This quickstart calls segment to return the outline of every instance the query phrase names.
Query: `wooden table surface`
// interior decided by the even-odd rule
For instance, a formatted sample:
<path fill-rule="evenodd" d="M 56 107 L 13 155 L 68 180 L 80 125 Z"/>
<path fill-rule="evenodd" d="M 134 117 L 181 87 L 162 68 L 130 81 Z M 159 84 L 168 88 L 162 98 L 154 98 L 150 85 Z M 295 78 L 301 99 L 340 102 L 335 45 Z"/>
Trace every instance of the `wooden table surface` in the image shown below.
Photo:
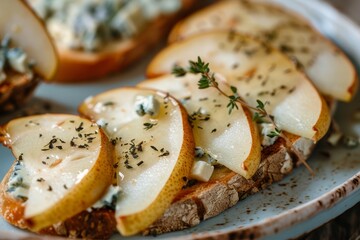
<path fill-rule="evenodd" d="M 360 202 L 354 207 L 352 208 L 333 220 L 312 232 L 301 237 L 300 240 L 325 240 L 329 239 L 340 240 L 344 239 L 351 240 L 360 240 Z M 360 25 L 360 0 L 326 0 L 329 2 L 339 10 L 348 16 Z"/>

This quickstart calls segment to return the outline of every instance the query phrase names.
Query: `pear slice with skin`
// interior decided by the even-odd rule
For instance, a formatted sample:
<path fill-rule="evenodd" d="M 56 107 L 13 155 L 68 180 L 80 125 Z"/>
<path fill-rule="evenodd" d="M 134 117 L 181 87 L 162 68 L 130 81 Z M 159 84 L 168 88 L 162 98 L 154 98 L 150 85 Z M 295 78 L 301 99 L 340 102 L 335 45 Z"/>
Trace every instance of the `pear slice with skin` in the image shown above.
<path fill-rule="evenodd" d="M 170 205 L 176 195 L 185 184 L 184 179 L 189 177 L 194 157 L 194 141 L 191 128 L 187 120 L 187 114 L 185 110 L 176 100 L 165 93 L 137 88 L 123 88 L 109 91 L 87 99 L 78 109 L 81 114 L 101 125 L 104 130 L 115 146 L 115 151 L 119 173 L 119 186 L 124 190 L 116 206 L 116 213 L 117 227 L 121 234 L 126 236 L 135 234 L 145 229 L 162 215 Z M 146 114 L 140 117 L 136 112 L 136 98 L 152 98 L 158 108 L 153 116 Z"/>
<path fill-rule="evenodd" d="M 26 3 L 25 1 L 19 0 L 14 0 L 10 1 L 1 1 L 0 8 L 0 37 L 9 36 L 13 45 L 22 49 L 29 57 L 31 59 L 35 61 L 35 72 L 43 78 L 49 80 L 53 78 L 56 73 L 58 66 L 57 54 L 53 43 L 43 23 Z"/>
<path fill-rule="evenodd" d="M 344 101 L 350 101 L 356 93 L 358 85 L 358 77 L 355 68 L 343 52 L 311 26 L 306 20 L 296 14 L 269 2 L 259 1 L 221 1 L 196 13 L 179 23 L 173 30 L 169 39 L 170 42 L 183 39 L 195 34 L 218 30 L 231 30 L 257 37 L 263 41 L 277 48 L 289 56 L 297 59 L 303 66 L 307 74 L 314 83 L 320 92 L 333 98 Z"/>
<path fill-rule="evenodd" d="M 172 75 L 166 75 L 158 78 L 146 80 L 142 82 L 137 86 L 148 88 L 158 89 L 167 92 L 181 101 L 189 114 L 196 146 L 201 148 L 214 159 L 221 164 L 233 171 L 248 179 L 257 171 L 261 156 L 261 146 L 256 124 L 252 119 L 251 112 L 240 106 L 238 110 L 233 110 L 231 115 L 226 107 L 229 101 L 227 97 L 220 95 L 215 88 L 199 89 L 197 83 L 200 76 L 189 74 L 178 78 Z M 227 86 L 221 86 L 221 88 L 227 88 Z"/>
<path fill-rule="evenodd" d="M 181 42 L 175 43 L 162 50 L 153 60 L 148 67 L 147 72 L 148 77 L 153 77 L 169 73 L 175 65 L 186 67 L 189 60 L 196 61 L 199 55 L 205 62 L 210 63 L 211 70 L 217 74 L 217 79 L 233 86 L 237 87 L 239 95 L 252 106 L 257 107 L 257 99 L 266 104 L 266 111 L 275 117 L 275 122 L 282 130 L 317 141 L 327 132 L 330 122 L 330 116 L 328 108 L 324 100 L 312 84 L 302 72 L 297 70 L 296 66 L 284 54 L 250 37 L 232 32 L 214 31 L 191 37 Z"/>
<path fill-rule="evenodd" d="M 12 150 L 23 173 L 23 182 L 27 187 L 24 214 L 24 218 L 29 228 L 34 231 L 38 231 L 53 224 L 63 221 L 92 206 L 104 193 L 112 182 L 113 176 L 113 148 L 111 144 L 96 124 L 77 116 L 61 114 L 46 114 L 21 118 L 11 121 L 1 129 L 2 136 L 1 141 Z M 15 190 L 13 196 L 9 193 L 13 198 L 18 199 Z"/>

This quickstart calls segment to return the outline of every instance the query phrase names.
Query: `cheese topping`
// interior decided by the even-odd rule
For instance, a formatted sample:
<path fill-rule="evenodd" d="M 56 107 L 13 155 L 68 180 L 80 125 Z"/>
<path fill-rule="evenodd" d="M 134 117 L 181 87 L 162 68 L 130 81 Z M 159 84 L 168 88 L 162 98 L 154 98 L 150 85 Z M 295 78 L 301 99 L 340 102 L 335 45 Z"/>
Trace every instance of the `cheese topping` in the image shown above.
<path fill-rule="evenodd" d="M 148 96 L 137 96 L 135 99 L 135 111 L 139 116 L 143 116 L 147 114 L 153 117 L 156 117 L 159 113 L 160 108 L 160 104 L 158 100 L 156 100 L 154 95 L 150 95 Z"/>
<path fill-rule="evenodd" d="M 28 197 L 29 184 L 30 180 L 29 174 L 26 170 L 22 161 L 18 160 L 14 166 L 11 175 L 7 184 L 7 189 L 6 191 L 10 194 L 16 199 L 24 201 L 26 201 Z"/>
<path fill-rule="evenodd" d="M 105 195 L 92 206 L 92 208 L 97 209 L 104 208 L 102 207 L 107 207 L 111 209 L 115 210 L 116 204 L 120 197 L 121 191 L 121 187 L 111 185 Z"/>
<path fill-rule="evenodd" d="M 28 74 L 29 78 L 32 79 L 33 75 L 32 69 L 34 65 L 33 61 L 29 59 L 27 55 L 21 48 L 11 47 L 11 40 L 9 36 L 5 36 L 1 41 L 0 48 L 0 83 L 6 80 L 7 76 L 6 71 L 13 71 L 24 74 Z"/>
<path fill-rule="evenodd" d="M 168 14 L 177 11 L 181 6 L 181 0 L 130 0 L 64 0 L 60 1 L 44 0 L 29 0 L 38 15 L 46 21 L 48 29 L 56 41 L 61 45 L 69 48 L 90 51 L 99 51 L 105 44 L 114 40 L 131 38 L 136 35 L 145 28 L 149 21 L 162 14 Z"/>
<path fill-rule="evenodd" d="M 191 178 L 201 181 L 205 182 L 209 181 L 209 180 L 212 175 L 214 170 L 214 166 L 204 161 L 195 161 L 192 168 L 191 173 Z"/>
<path fill-rule="evenodd" d="M 261 125 L 260 123 L 261 132 L 262 142 L 261 140 L 261 145 L 265 147 L 268 146 L 269 146 L 274 144 L 278 137 L 279 136 L 272 136 L 271 133 L 275 131 L 275 127 L 274 124 L 270 123 L 262 123 Z"/>

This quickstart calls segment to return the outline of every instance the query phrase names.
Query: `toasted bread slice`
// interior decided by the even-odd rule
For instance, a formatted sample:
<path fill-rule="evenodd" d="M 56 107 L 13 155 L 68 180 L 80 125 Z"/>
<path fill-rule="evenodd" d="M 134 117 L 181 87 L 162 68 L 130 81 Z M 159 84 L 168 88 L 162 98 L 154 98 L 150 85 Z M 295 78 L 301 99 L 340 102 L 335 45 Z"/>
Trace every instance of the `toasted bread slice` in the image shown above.
<path fill-rule="evenodd" d="M 306 159 L 310 154 L 314 146 L 314 144 L 312 140 L 286 133 L 289 142 L 285 141 L 284 139 L 280 138 L 272 145 L 262 150 L 261 163 L 253 178 L 247 179 L 224 167 L 217 167 L 210 181 L 204 183 L 198 182 L 190 186 L 189 182 L 184 184 L 184 188 L 176 196 L 171 205 L 166 211 L 163 216 L 146 229 L 143 233 L 152 235 L 189 228 L 198 224 L 202 221 L 217 215 L 234 205 L 240 200 L 251 194 L 255 193 L 272 183 L 279 181 L 301 163 L 299 159 Z M 83 212 L 55 226 L 46 232 L 51 234 L 76 237 L 83 237 L 102 236 L 89 226 L 102 226 L 104 233 L 111 233 L 112 229 L 116 229 L 115 216 L 115 211 L 100 209 L 91 211 L 91 213 Z M 103 218 L 106 218 L 107 225 L 102 224 Z M 96 220 L 97 215 L 102 216 Z M 86 218 L 92 220 L 88 220 L 83 216 L 90 216 Z M 292 147 L 297 150 L 292 151 Z M 109 99 L 104 99 L 105 102 Z"/>
<path fill-rule="evenodd" d="M 284 139 L 279 138 L 274 144 L 262 150 L 262 159 L 258 170 L 251 179 L 247 179 L 223 167 L 216 168 L 214 173 L 209 182 L 199 182 L 192 186 L 184 189 L 179 193 L 174 201 L 161 218 L 151 225 L 143 234 L 148 235 L 155 235 L 173 231 L 177 231 L 198 225 L 202 221 L 208 219 L 217 215 L 236 204 L 240 200 L 265 188 L 269 185 L 282 179 L 287 175 L 291 173 L 294 168 L 300 164 L 299 158 L 307 159 L 315 146 L 311 140 L 288 134 L 286 135 L 291 139 L 292 146 L 298 151 L 294 152 L 289 151 L 289 147 Z"/>
<path fill-rule="evenodd" d="M 22 106 L 31 98 L 34 91 L 41 80 L 37 77 L 33 78 L 26 74 L 21 74 L 13 72 L 7 74 L 7 79 L 0 84 L 0 112 L 9 112 L 17 109 Z"/>
<path fill-rule="evenodd" d="M 313 141 L 293 135 L 287 134 L 293 145 L 297 150 L 296 154 L 288 150 L 289 148 L 284 140 L 280 138 L 271 146 L 263 149 L 261 163 L 255 175 L 251 179 L 246 179 L 224 167 L 217 167 L 209 182 L 197 182 L 191 185 L 185 183 L 183 188 L 176 196 L 171 205 L 161 217 L 146 229 L 143 233 L 145 235 L 156 235 L 173 231 L 177 231 L 198 225 L 202 221 L 208 219 L 217 215 L 236 204 L 240 200 L 265 188 L 269 185 L 282 179 L 291 173 L 293 169 L 301 164 L 299 158 L 308 158 L 315 146 Z M 107 209 L 93 209 L 91 212 L 85 211 L 56 225 L 43 231 L 42 233 L 64 236 L 91 238 L 108 238 L 116 230 L 115 211 Z"/>
<path fill-rule="evenodd" d="M 170 42 L 181 40 L 195 34 L 207 32 L 213 30 L 231 30 L 255 36 L 277 48 L 289 56 L 297 60 L 303 67 L 320 92 L 333 98 L 344 101 L 350 101 L 355 94 L 358 84 L 358 77 L 355 68 L 343 52 L 330 41 L 324 37 L 316 30 L 304 19 L 296 14 L 285 9 L 270 2 L 261 1 L 235 0 L 227 0 L 225 1 L 220 1 L 202 10 L 197 12 L 186 19 L 180 22 L 174 27 L 169 38 Z"/>
<path fill-rule="evenodd" d="M 146 28 L 135 37 L 128 39 L 121 39 L 110 44 L 102 49 L 98 52 L 87 52 L 79 50 L 73 50 L 57 44 L 59 55 L 59 59 L 60 63 L 58 72 L 55 78 L 55 81 L 62 82 L 74 82 L 94 80 L 113 72 L 123 70 L 131 64 L 137 61 L 143 56 L 154 46 L 165 37 L 169 29 L 175 22 L 178 19 L 187 12 L 188 12 L 195 2 L 194 0 L 181 0 L 181 8 L 175 13 L 161 15 L 150 22 Z"/>

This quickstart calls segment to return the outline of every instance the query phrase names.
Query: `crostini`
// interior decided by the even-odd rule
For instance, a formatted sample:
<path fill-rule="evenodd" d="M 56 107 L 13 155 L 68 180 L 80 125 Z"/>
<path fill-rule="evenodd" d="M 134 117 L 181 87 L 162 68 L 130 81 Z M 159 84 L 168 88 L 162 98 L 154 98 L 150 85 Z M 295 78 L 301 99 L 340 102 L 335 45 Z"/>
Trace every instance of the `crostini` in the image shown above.
<path fill-rule="evenodd" d="M 213 98 L 223 95 L 227 96 L 227 102 L 217 106 L 226 111 L 219 122 L 224 125 L 231 119 L 232 114 L 227 113 L 234 97 L 245 102 L 245 106 L 249 106 L 255 118 L 258 109 L 257 105 L 263 103 L 273 121 L 268 119 L 259 123 L 259 140 L 262 147 L 260 163 L 251 177 L 247 178 L 242 174 L 219 161 L 209 181 L 197 181 L 180 192 L 176 199 L 166 213 L 146 230 L 144 234 L 160 234 L 166 232 L 179 230 L 197 225 L 203 220 L 213 217 L 234 205 L 243 198 L 267 186 L 275 181 L 279 181 L 297 166 L 305 163 L 317 141 L 321 139 L 328 130 L 331 118 L 328 107 L 323 98 L 305 75 L 283 54 L 277 50 L 251 37 L 230 31 L 213 31 L 190 37 L 180 42 L 174 43 L 161 51 L 148 66 L 147 73 L 148 77 L 157 77 L 141 82 L 139 86 L 157 89 L 168 92 L 183 101 L 185 107 L 189 107 L 190 112 L 194 105 L 210 115 L 217 111 L 215 107 L 218 101 L 214 102 L 210 98 L 204 98 L 197 92 L 193 92 L 194 84 L 199 88 L 203 88 L 204 78 L 210 80 L 214 77 L 215 82 L 210 83 L 210 90 L 218 89 L 212 94 Z M 185 72 L 194 72 L 196 68 L 204 68 L 202 73 L 193 75 Z M 178 78 L 167 75 L 172 72 L 179 73 L 184 76 Z M 236 152 L 230 143 L 225 149 L 229 152 Z M 210 135 L 204 136 L 208 141 L 217 140 Z M 206 128 L 193 130 L 196 137 L 196 131 L 202 131 Z M 209 101 L 209 106 L 204 105 L 205 101 Z M 198 89 L 205 92 L 209 89 Z M 237 111 L 233 106 L 232 111 Z"/>
<path fill-rule="evenodd" d="M 183 229 L 197 224 L 201 221 L 217 215 L 235 204 L 242 198 L 286 176 L 296 166 L 305 163 L 317 141 L 323 137 L 329 126 L 330 118 L 329 110 L 321 96 L 302 72 L 297 70 L 295 65 L 278 51 L 250 37 L 231 32 L 220 31 L 204 34 L 170 46 L 156 56 L 148 69 L 148 75 L 160 77 L 143 82 L 140 86 L 161 89 L 170 93 L 138 88 L 123 88 L 108 91 L 86 99 L 79 108 L 80 114 L 100 126 L 114 149 L 114 155 L 107 163 L 114 172 L 110 174 L 106 192 L 86 204 L 87 210 L 69 211 L 55 222 L 45 214 L 41 214 L 44 224 L 25 214 L 14 222 L 5 217 L 10 223 L 42 233 L 84 238 L 109 237 L 116 228 L 124 236 L 139 234 L 156 234 Z M 205 67 L 205 72 L 217 80 L 216 88 L 197 89 L 201 75 L 186 74 L 180 78 L 168 74 L 174 67 L 185 70 L 189 59 L 194 59 L 193 46 L 207 63 L 199 59 L 194 63 Z M 5 145 L 13 142 L 12 149 L 22 149 L 14 152 L 18 163 L 26 156 L 19 153 L 24 149 L 21 144 L 15 147 L 17 135 L 26 135 L 27 131 L 6 127 L 3 133 Z M 268 102 L 264 105 L 273 121 L 258 125 L 252 120 L 255 100 L 248 96 L 255 96 L 258 102 Z M 45 156 L 48 149 L 63 148 L 70 139 L 56 138 L 42 143 Z M 20 120 L 21 126 L 26 130 L 26 126 L 41 126 L 44 120 L 40 122 L 30 119 Z M 285 94 L 258 94 L 269 90 L 267 84 L 283 90 Z M 7 196 L 6 187 L 10 181 L 9 177 L 15 171 L 16 164 L 3 181 L 3 196 Z M 249 76 L 258 84 L 253 87 L 237 85 L 242 81 L 250 85 Z M 65 136 L 72 135 L 83 125 L 62 132 Z M 237 96 L 230 112 L 228 103 L 230 94 Z M 303 112 L 301 106 L 307 106 L 310 97 L 313 105 Z M 302 119 L 297 127 L 293 127 L 292 119 Z M 287 110 L 289 105 L 299 107 L 298 111 Z M 238 51 L 233 50 L 239 44 L 243 47 Z M 70 142 L 68 149 L 79 144 Z M 241 60 L 242 66 L 232 67 Z M 238 104 L 241 98 L 247 105 Z M 7 126 L 20 125 L 11 122 Z M 16 224 L 24 220 L 25 225 Z M 13 136 L 8 134 L 13 132 L 18 133 Z M 8 207 L 8 211 L 18 208 Z M 247 54 L 252 48 L 253 54 Z M 36 135 L 40 131 L 31 131 Z M 224 60 L 226 55 L 231 60 Z M 50 130 L 46 135 L 53 135 Z M 21 137 L 25 143 L 27 138 Z M 216 59 L 210 56 L 216 54 Z M 174 99 L 169 93 L 179 99 Z M 46 120 L 51 125 L 52 121 Z"/>
<path fill-rule="evenodd" d="M 27 0 L 44 21 L 58 49 L 60 65 L 55 80 L 61 82 L 73 82 L 97 79 L 115 71 L 120 71 L 138 60 L 144 55 L 155 45 L 164 38 L 168 28 L 183 14 L 193 6 L 194 0 L 189 0 L 143 1 L 139 0 L 125 1 L 116 0 L 102 1 L 67 0 L 63 1 L 39 0 Z"/>

